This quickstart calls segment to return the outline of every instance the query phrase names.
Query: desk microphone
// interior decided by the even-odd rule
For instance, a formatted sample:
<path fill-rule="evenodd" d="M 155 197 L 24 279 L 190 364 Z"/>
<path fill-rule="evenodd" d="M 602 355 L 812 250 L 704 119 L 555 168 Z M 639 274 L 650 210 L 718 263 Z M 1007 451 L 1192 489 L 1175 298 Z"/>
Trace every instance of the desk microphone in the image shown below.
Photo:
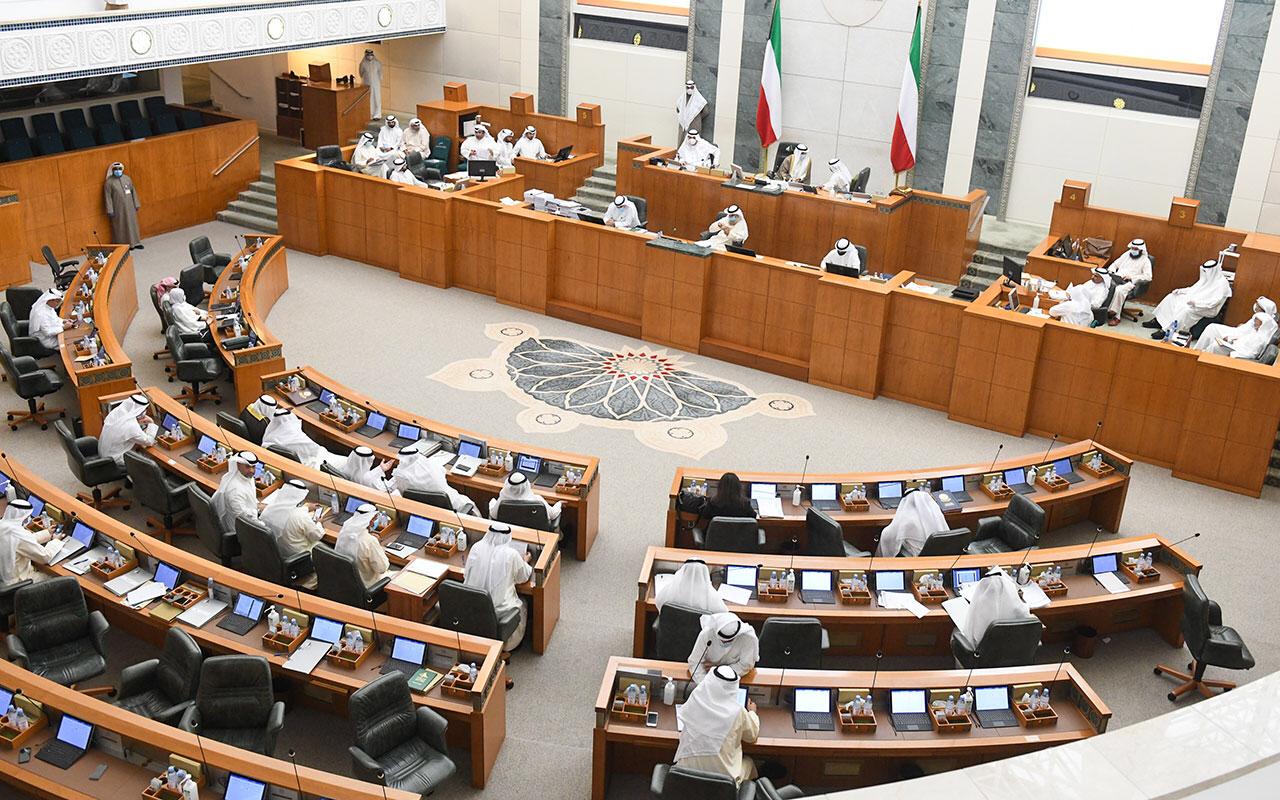
<path fill-rule="evenodd" d="M 291 762 L 299 797 L 300 799 L 304 797 L 304 793 L 303 792 L 296 762 L 296 754 L 294 749 L 290 748 L 287 752 L 290 762 Z"/>
<path fill-rule="evenodd" d="M 796 486 L 796 493 L 793 499 L 797 501 L 792 504 L 794 505 L 799 506 L 799 501 L 803 499 L 803 487 L 805 483 L 805 478 L 807 474 L 807 468 L 810 458 L 810 454 L 805 454 L 804 463 L 800 480 Z"/>
<path fill-rule="evenodd" d="M 1103 527 L 1099 526 L 1096 529 L 1095 535 L 1088 548 L 1085 555 L 1084 560 L 1086 564 L 1089 564 L 1092 548 L 1103 531 Z M 1089 573 L 1092 574 L 1092 570 L 1090 567 Z"/>
<path fill-rule="evenodd" d="M 1194 538 L 1200 537 L 1201 533 L 1197 532 L 1192 535 L 1181 539 L 1175 542 L 1163 545 L 1167 549 L 1171 549 L 1177 545 Z"/>
<path fill-rule="evenodd" d="M 996 461 L 998 461 L 1000 454 L 1003 449 L 1003 442 L 998 447 L 997 452 L 995 456 L 991 465 L 987 471 L 988 474 L 994 469 Z"/>
<path fill-rule="evenodd" d="M 875 654 L 875 665 L 873 672 L 871 684 L 869 690 L 869 694 L 873 693 L 876 683 L 879 668 L 884 654 L 883 650 L 878 650 Z"/>
<path fill-rule="evenodd" d="M 977 650 L 973 650 L 973 666 L 971 666 L 965 680 L 964 688 L 968 689 L 972 689 L 971 677 L 980 657 L 980 653 Z"/>
<path fill-rule="evenodd" d="M 1041 461 L 1041 463 L 1047 462 L 1049 454 L 1053 447 L 1056 443 L 1058 439 L 1060 434 L 1055 433 L 1044 456 Z"/>
<path fill-rule="evenodd" d="M 376 774 L 383 798 L 383 800 L 387 800 L 385 781 L 385 771 L 380 771 Z"/>
<path fill-rule="evenodd" d="M 1056 683 L 1061 669 L 1064 663 L 1071 651 L 1070 646 L 1064 647 L 1062 656 L 1055 671 L 1053 679 L 1050 683 Z"/>
<path fill-rule="evenodd" d="M 956 558 L 950 566 L 946 571 L 947 575 L 953 573 L 958 562 L 965 554 L 963 550 Z M 954 579 L 952 582 L 954 588 Z"/>
<path fill-rule="evenodd" d="M 95 240 L 100 247 L 102 244 L 100 237 L 96 229 L 92 229 L 91 233 L 92 232 L 94 236 Z"/>
<path fill-rule="evenodd" d="M 136 531 L 130 530 L 129 535 L 135 542 L 136 546 L 140 548 L 148 558 L 154 561 L 160 561 L 154 555 L 150 553 L 149 549 L 142 543 L 141 539 Z"/>
<path fill-rule="evenodd" d="M 867 574 L 872 574 L 872 567 L 880 539 L 881 539 L 883 531 L 874 537 L 873 536 L 872 549 L 866 569 Z"/>
<path fill-rule="evenodd" d="M 1091 444 L 1097 445 L 1097 438 L 1103 425 L 1103 420 L 1099 420 L 1096 424 L 1095 429 L 1090 439 Z"/>
<path fill-rule="evenodd" d="M 201 755 L 202 763 L 202 767 L 205 774 L 204 777 L 208 780 L 208 775 L 209 763 L 207 757 L 203 748 L 202 739 L 198 733 L 200 721 L 196 719 L 192 719 L 190 723 L 192 728 L 191 732 L 195 737 Z"/>

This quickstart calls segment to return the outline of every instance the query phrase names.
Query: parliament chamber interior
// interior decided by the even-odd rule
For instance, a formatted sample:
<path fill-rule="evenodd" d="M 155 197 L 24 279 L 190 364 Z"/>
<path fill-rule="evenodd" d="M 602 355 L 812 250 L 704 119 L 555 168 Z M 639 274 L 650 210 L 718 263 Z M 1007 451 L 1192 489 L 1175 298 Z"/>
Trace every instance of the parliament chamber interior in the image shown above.
<path fill-rule="evenodd" d="M 1280 771 L 1280 606 L 1269 589 L 1280 476 L 1280 34 L 1272 0 L 318 0 L 222 5 L 183 0 L 18 0 L 0 6 L 0 347 L 7 418 L 0 437 L 0 797 L 174 800 L 412 800 L 424 797 L 767 800 L 956 797 L 1268 798 Z"/>

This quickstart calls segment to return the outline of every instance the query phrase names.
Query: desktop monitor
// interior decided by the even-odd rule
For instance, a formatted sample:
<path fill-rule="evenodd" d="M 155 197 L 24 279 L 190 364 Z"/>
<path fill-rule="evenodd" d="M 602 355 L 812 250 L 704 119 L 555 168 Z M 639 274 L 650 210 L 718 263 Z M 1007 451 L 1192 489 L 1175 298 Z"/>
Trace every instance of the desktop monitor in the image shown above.
<path fill-rule="evenodd" d="M 229 774 L 223 800 L 264 800 L 266 789 L 266 784 L 235 774 Z"/>
<path fill-rule="evenodd" d="M 727 565 L 726 570 L 725 583 L 736 587 L 754 590 L 757 585 L 757 567 L 753 566 L 749 566 Z"/>
<path fill-rule="evenodd" d="M 1020 285 L 1022 281 L 1023 266 L 1013 259 L 1007 256 L 1003 257 L 1002 273 L 1009 282 Z"/>
<path fill-rule="evenodd" d="M 536 456 L 522 454 L 518 456 L 515 469 L 519 472 L 536 475 L 541 471 L 542 459 Z"/>
<path fill-rule="evenodd" d="M 369 412 L 364 424 L 364 426 L 380 432 L 385 428 L 388 419 L 385 415 L 375 412 Z"/>
<path fill-rule="evenodd" d="M 425 656 L 427 645 L 423 642 L 397 636 L 394 640 L 391 655 L 391 659 L 414 663 L 421 665 Z"/>
<path fill-rule="evenodd" d="M 795 712 L 802 712 L 831 713 L 831 690 L 826 688 L 796 688 L 795 693 Z"/>
<path fill-rule="evenodd" d="M 1091 560 L 1091 570 L 1092 574 L 1099 574 L 1115 572 L 1119 569 L 1117 554 L 1112 554 L 1093 556 Z"/>
<path fill-rule="evenodd" d="M 458 448 L 458 455 L 471 457 L 481 459 L 485 458 L 485 442 L 474 440 L 463 437 L 459 439 Z"/>
<path fill-rule="evenodd" d="M 154 580 L 164 585 L 167 590 L 173 590 L 179 582 L 181 574 L 179 570 L 163 562 L 158 562 L 154 575 Z"/>
<path fill-rule="evenodd" d="M 802 591 L 809 591 L 828 592 L 832 590 L 832 572 L 825 570 L 801 570 L 800 577 L 800 584 Z"/>
<path fill-rule="evenodd" d="M 1026 483 L 1026 469 L 1021 467 L 1004 470 L 1003 476 L 1005 483 L 1011 487 L 1020 485 Z"/>
<path fill-rule="evenodd" d="M 325 618 L 321 617 L 314 617 L 312 623 L 310 634 L 310 638 L 330 643 L 336 642 L 341 638 L 343 629 L 343 623 Z"/>
<path fill-rule="evenodd" d="M 473 178 L 486 178 L 495 176 L 497 173 L 497 162 L 493 160 L 484 160 L 470 159 L 467 163 L 467 176 Z"/>
<path fill-rule="evenodd" d="M 406 529 L 409 533 L 430 538 L 434 530 L 436 524 L 435 520 L 415 515 L 410 515 L 406 525 Z"/>
<path fill-rule="evenodd" d="M 899 690 L 890 690 L 890 708 L 892 714 L 910 714 L 927 713 L 927 694 L 925 689 L 901 689 Z"/>
<path fill-rule="evenodd" d="M 979 712 L 986 711 L 1007 711 L 1010 707 L 1010 688 L 1007 684 L 1002 686 L 976 687 L 974 691 L 974 710 Z"/>
<path fill-rule="evenodd" d="M 981 579 L 981 568 L 964 568 L 952 570 L 953 588 L 958 594 L 964 585 L 976 582 Z"/>
<path fill-rule="evenodd" d="M 954 494 L 965 492 L 965 480 L 963 475 L 943 477 L 941 480 L 942 491 Z"/>
<path fill-rule="evenodd" d="M 874 584 L 876 591 L 904 591 L 906 587 L 905 584 L 905 572 L 898 570 L 893 571 L 878 571 L 874 572 Z"/>
<path fill-rule="evenodd" d="M 71 537 L 85 547 L 92 547 L 95 535 L 95 530 L 91 527 L 82 522 L 77 520 L 71 533 Z"/>
<path fill-rule="evenodd" d="M 881 482 L 877 484 L 877 499 L 894 499 L 901 498 L 903 494 L 903 484 L 900 480 L 890 482 Z"/>
<path fill-rule="evenodd" d="M 811 500 L 816 501 L 833 501 L 837 500 L 838 488 L 836 484 L 815 484 L 811 486 Z"/>
<path fill-rule="evenodd" d="M 397 430 L 397 437 L 415 441 L 420 438 L 420 428 L 416 426 L 405 423 L 399 423 Z"/>

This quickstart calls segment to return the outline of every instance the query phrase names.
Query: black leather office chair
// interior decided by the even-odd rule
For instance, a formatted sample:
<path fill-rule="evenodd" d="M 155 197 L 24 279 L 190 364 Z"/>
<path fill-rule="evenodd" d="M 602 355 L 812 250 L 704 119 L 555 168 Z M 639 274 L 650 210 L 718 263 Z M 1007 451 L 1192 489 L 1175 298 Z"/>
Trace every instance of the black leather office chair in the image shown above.
<path fill-rule="evenodd" d="M 765 620 L 759 636 L 759 658 L 756 666 L 789 669 L 821 669 L 821 661 L 823 629 L 819 620 L 813 617 L 774 617 Z"/>
<path fill-rule="evenodd" d="M 660 763 L 655 765 L 651 778 L 650 790 L 653 795 L 676 800 L 756 800 L 757 788 L 755 781 L 748 780 L 739 785 L 727 774 L 700 770 Z"/>
<path fill-rule="evenodd" d="M 36 137 L 49 134 L 60 135 L 61 131 L 59 129 L 56 117 L 52 112 L 45 112 L 32 115 L 30 119 L 32 131 Z"/>
<path fill-rule="evenodd" d="M 691 530 L 692 536 L 696 546 L 702 549 L 724 552 L 749 553 L 758 553 L 763 551 L 766 540 L 765 533 L 755 518 L 741 517 L 713 517 L 707 526 L 705 533 L 696 527 Z"/>
<path fill-rule="evenodd" d="M 130 99 L 118 102 L 116 107 L 119 113 L 119 117 L 122 122 L 131 119 L 144 119 L 140 105 L 136 99 Z"/>
<path fill-rule="evenodd" d="M 249 432 L 247 427 L 241 419 L 226 412 L 222 411 L 218 411 L 215 416 L 218 427 L 230 432 L 242 438 L 249 439 Z"/>
<path fill-rule="evenodd" d="M 452 511 L 452 505 L 449 496 L 443 492 L 435 491 L 429 491 L 414 489 L 405 489 L 402 493 L 405 499 L 443 509 Z"/>
<path fill-rule="evenodd" d="M 967 528 L 959 528 L 929 534 L 922 546 L 918 556 L 936 556 L 961 555 L 973 540 L 975 534 Z"/>
<path fill-rule="evenodd" d="M 59 116 L 63 130 L 68 133 L 77 130 L 89 130 L 89 126 L 83 108 L 74 108 L 60 111 Z"/>
<path fill-rule="evenodd" d="M 951 646 L 954 657 L 965 669 L 1025 666 L 1034 663 L 1036 652 L 1041 639 L 1043 624 L 1034 616 L 1026 619 L 1012 620 L 997 620 L 989 625 L 976 647 L 970 648 L 956 629 L 951 637 Z"/>
<path fill-rule="evenodd" d="M 368 588 L 361 578 L 355 560 L 323 543 L 319 543 L 312 549 L 312 558 L 317 579 L 317 594 L 323 598 L 370 611 L 381 607 L 387 601 L 386 586 L 391 578 L 387 575 Z"/>
<path fill-rule="evenodd" d="M 15 139 L 13 140 L 5 140 L 0 146 L 0 160 L 7 162 L 13 162 L 31 158 L 34 154 L 32 146 L 32 141 L 29 139 Z"/>
<path fill-rule="evenodd" d="M 103 103 L 91 106 L 89 109 L 89 114 L 94 127 L 100 127 L 104 125 L 113 125 L 118 123 L 113 109 L 110 104 Z"/>
<path fill-rule="evenodd" d="M 430 708 L 413 704 L 406 676 L 397 671 L 372 681 L 352 693 L 348 705 L 356 742 L 349 748 L 353 766 L 353 775 L 358 779 L 427 797 L 456 771 L 455 763 L 449 758 L 446 738 L 447 720 Z"/>
<path fill-rule="evenodd" d="M 66 132 L 65 137 L 67 150 L 79 150 L 94 147 L 97 143 L 92 132 L 87 128 L 74 128 Z"/>
<path fill-rule="evenodd" d="M 230 264 L 231 256 L 227 254 L 215 252 L 207 236 L 199 236 L 189 240 L 189 254 L 193 265 L 200 265 L 212 270 L 214 275 L 220 275 L 224 268 Z"/>
<path fill-rule="evenodd" d="M 0 134 L 6 142 L 11 141 L 31 138 L 24 120 L 20 117 L 9 117 L 0 120 Z"/>
<path fill-rule="evenodd" d="M 190 130 L 202 127 L 204 123 L 204 119 L 202 113 L 196 109 L 186 108 L 179 109 L 179 122 L 182 130 Z"/>
<path fill-rule="evenodd" d="M 224 530 L 220 520 L 211 504 L 211 497 L 199 486 L 193 482 L 187 485 L 186 490 L 196 536 L 201 542 L 219 561 L 224 566 L 231 566 L 233 559 L 240 555 L 240 545 L 238 536 L 234 530 Z"/>
<path fill-rule="evenodd" d="M 7 633 L 11 630 L 11 619 L 14 615 L 15 597 L 18 590 L 33 584 L 32 579 L 24 579 L 7 584 L 0 584 L 0 631 Z"/>
<path fill-rule="evenodd" d="M 172 114 L 161 114 L 150 121 L 155 134 L 160 135 L 164 134 L 175 133 L 180 130 L 178 120 L 176 116 Z"/>
<path fill-rule="evenodd" d="M 17 318 L 11 305 L 7 302 L 0 302 L 0 324 L 2 324 L 9 341 L 10 351 L 15 357 L 27 357 L 37 360 L 42 360 L 52 358 L 58 355 L 57 349 L 46 348 L 36 337 L 28 335 L 26 325 Z"/>
<path fill-rule="evenodd" d="M 27 402 L 27 410 L 13 409 L 6 411 L 10 431 L 16 431 L 19 425 L 29 423 L 39 423 L 42 430 L 47 430 L 50 417 L 65 418 L 65 410 L 61 408 L 47 408 L 38 398 L 55 393 L 62 388 L 62 380 L 53 370 L 40 367 L 33 356 L 14 357 L 7 349 L 0 347 L 0 362 L 11 386 L 16 394 Z"/>
<path fill-rule="evenodd" d="M 124 132 L 119 124 L 110 124 L 97 126 L 95 129 L 95 138 L 99 145 L 104 145 L 122 143 L 124 140 Z"/>
<path fill-rule="evenodd" d="M 1223 303 L 1223 304 L 1217 313 L 1211 317 L 1202 318 L 1192 325 L 1190 329 L 1190 341 L 1196 341 L 1200 337 L 1210 324 L 1221 324 L 1225 318 L 1230 301 L 1230 296 Z"/>
<path fill-rule="evenodd" d="M 16 631 L 7 637 L 8 659 L 35 674 L 65 686 L 70 686 L 103 674 L 106 668 L 104 639 L 110 626 L 100 611 L 88 612 L 82 590 L 76 578 L 67 576 L 50 579 L 18 589 L 14 599 Z"/>
<path fill-rule="evenodd" d="M 190 508 L 186 488 L 188 482 L 169 477 L 157 463 L 148 457 L 128 450 L 123 456 L 128 477 L 133 485 L 134 499 L 143 506 L 159 514 L 160 518 L 149 515 L 146 519 L 147 527 L 156 529 L 167 543 L 171 543 L 173 535 L 194 533 L 191 529 L 177 524 L 178 520 L 187 514 Z"/>
<path fill-rule="evenodd" d="M 448 172 L 448 161 L 452 146 L 452 141 L 451 137 L 443 135 L 432 136 L 432 143 L 431 154 L 429 158 L 424 159 L 424 167 L 437 170 L 441 174 Z"/>
<path fill-rule="evenodd" d="M 206 295 L 204 288 L 207 268 L 202 264 L 195 264 L 182 270 L 179 275 L 179 286 L 183 291 L 186 300 L 189 304 L 199 307 L 205 303 Z"/>
<path fill-rule="evenodd" d="M 102 484 L 126 481 L 127 473 L 113 459 L 99 454 L 97 437 L 87 436 L 76 437 L 65 421 L 57 420 L 54 426 L 65 453 L 69 468 L 81 483 L 92 488 L 92 494 L 77 493 L 77 499 L 97 509 L 104 509 L 119 506 L 127 510 L 131 507 L 130 501 L 119 497 L 122 487 L 117 487 L 104 494 L 101 488 Z"/>
<path fill-rule="evenodd" d="M 966 552 L 973 554 L 987 554 L 1022 550 L 1037 546 L 1045 527 L 1045 511 L 1022 494 L 1014 494 L 1004 514 L 999 517 L 988 517 L 980 519 L 974 541 L 966 548 Z"/>
<path fill-rule="evenodd" d="M 291 449 L 278 444 L 268 445 L 267 449 L 271 452 L 293 461 L 299 461 L 301 460 L 296 452 Z"/>
<path fill-rule="evenodd" d="M 66 290 L 77 274 L 79 263 L 76 259 L 72 259 L 60 262 L 55 256 L 49 245 L 42 245 L 41 250 L 42 256 L 49 267 L 55 287 L 60 290 Z"/>
<path fill-rule="evenodd" d="M 348 171 L 354 171 L 353 165 L 346 161 L 343 157 L 341 147 L 337 145 L 324 145 L 316 148 L 315 163 L 321 167 L 328 167 Z"/>
<path fill-rule="evenodd" d="M 653 626 L 655 634 L 654 657 L 661 660 L 683 662 L 687 661 L 700 633 L 702 612 L 687 606 L 674 603 L 665 603 L 659 612 Z"/>
<path fill-rule="evenodd" d="M 266 428 L 269 423 L 269 419 L 263 419 L 256 416 L 247 406 L 239 412 L 238 418 L 244 425 L 247 432 L 247 438 L 255 444 L 261 445 Z"/>
<path fill-rule="evenodd" d="M 556 528 L 551 525 L 545 504 L 540 500 L 531 501 L 504 501 L 499 504 L 495 518 L 498 521 L 542 531 L 551 532 Z"/>
<path fill-rule="evenodd" d="M 65 152 L 65 145 L 61 134 L 55 133 L 43 134 L 35 138 L 35 150 L 38 155 L 43 156 L 57 154 Z"/>
<path fill-rule="evenodd" d="M 261 656 L 228 655 L 208 658 L 203 663 L 194 704 L 186 709 L 179 723 L 180 728 L 235 747 L 268 756 L 273 756 L 277 737 L 283 723 L 284 703 L 274 700 L 271 671 L 267 660 Z"/>
<path fill-rule="evenodd" d="M 502 657 L 504 662 L 509 660 L 505 642 L 519 627 L 519 609 L 510 609 L 499 616 L 489 595 L 484 591 L 453 580 L 443 580 L 438 588 L 438 604 L 440 615 L 436 625 L 444 629 L 491 639 L 504 643 Z M 505 685 L 509 690 L 514 684 L 509 672 Z"/>
<path fill-rule="evenodd" d="M 22 335 L 26 335 L 27 331 L 26 325 L 29 320 L 30 313 L 35 303 L 43 292 L 40 288 L 32 286 L 12 286 L 5 290 L 5 299 L 19 324 L 18 329 Z"/>
<path fill-rule="evenodd" d="M 412 175 L 419 180 L 425 182 L 429 180 L 428 175 L 428 168 L 426 165 L 424 155 L 420 152 L 414 151 L 406 154 L 406 166 Z"/>
<path fill-rule="evenodd" d="M 131 118 L 123 120 L 122 125 L 125 137 L 130 140 L 141 139 L 151 136 L 153 133 L 150 123 L 144 119 L 138 119 Z"/>
<path fill-rule="evenodd" d="M 772 168 L 768 173 L 772 176 L 778 174 L 785 159 L 793 153 L 798 142 L 788 141 L 783 141 L 778 143 L 775 159 Z"/>
<path fill-rule="evenodd" d="M 157 116 L 164 113 L 169 113 L 169 109 L 165 99 L 161 94 L 144 98 L 143 105 L 147 116 L 154 119 Z"/>
<path fill-rule="evenodd" d="M 1257 359 L 1258 363 L 1268 366 L 1274 365 L 1280 355 L 1280 349 L 1275 343 L 1267 345 Z"/>
<path fill-rule="evenodd" d="M 315 572 L 310 551 L 293 554 L 286 558 L 281 555 L 272 532 L 259 521 L 236 518 L 235 529 L 241 553 L 241 570 L 255 577 L 282 586 L 289 586 Z"/>
<path fill-rule="evenodd" d="M 1169 675 L 1184 682 L 1167 695 L 1170 702 L 1195 689 L 1206 697 L 1212 697 L 1212 689 L 1218 688 L 1227 692 L 1236 687 L 1236 683 L 1223 680 L 1210 680 L 1203 678 L 1208 665 L 1236 670 L 1247 670 L 1256 665 L 1254 658 L 1236 630 L 1222 624 L 1222 613 L 1219 605 L 1207 597 L 1197 575 L 1189 573 L 1183 576 L 1183 610 L 1181 630 L 1193 661 L 1188 664 L 1186 673 L 1161 664 L 1153 668 L 1156 675 Z"/>
<path fill-rule="evenodd" d="M 225 362 L 211 350 L 209 345 L 203 342 L 186 342 L 176 326 L 171 326 L 166 333 L 166 342 L 173 361 L 173 376 L 186 384 L 175 397 L 187 407 L 193 408 L 201 401 L 210 400 L 216 405 L 220 405 L 221 397 L 217 386 L 211 384 L 224 374 Z"/>
<path fill-rule="evenodd" d="M 126 667 L 121 671 L 119 688 L 114 704 L 125 710 L 165 724 L 176 726 L 188 708 L 194 704 L 203 662 L 203 653 L 193 638 L 180 627 L 174 626 L 167 630 L 161 656 Z"/>
<path fill-rule="evenodd" d="M 1113 278 L 1108 287 L 1103 300 L 1099 306 L 1091 309 L 1092 315 L 1092 320 L 1089 326 L 1095 328 L 1105 325 L 1109 317 L 1109 309 L 1114 297 L 1118 284 Z"/>
<path fill-rule="evenodd" d="M 868 166 L 861 169 L 857 174 L 851 184 L 851 192 L 866 193 L 871 173 L 871 168 Z"/>
<path fill-rule="evenodd" d="M 758 800 L 797 800 L 804 797 L 804 791 L 794 784 L 781 787 L 776 787 L 769 778 L 762 776 L 756 779 Z"/>
<path fill-rule="evenodd" d="M 819 509 L 808 507 L 806 514 L 806 539 L 802 554 L 810 556 L 864 557 L 869 555 L 844 539 L 841 525 Z"/>
<path fill-rule="evenodd" d="M 868 252 L 865 246 L 858 244 L 852 244 L 859 257 L 860 271 L 865 274 L 868 270 Z"/>
<path fill-rule="evenodd" d="M 647 199 L 641 196 L 629 195 L 624 196 L 635 205 L 639 222 L 642 227 L 647 226 L 648 219 L 647 214 Z"/>

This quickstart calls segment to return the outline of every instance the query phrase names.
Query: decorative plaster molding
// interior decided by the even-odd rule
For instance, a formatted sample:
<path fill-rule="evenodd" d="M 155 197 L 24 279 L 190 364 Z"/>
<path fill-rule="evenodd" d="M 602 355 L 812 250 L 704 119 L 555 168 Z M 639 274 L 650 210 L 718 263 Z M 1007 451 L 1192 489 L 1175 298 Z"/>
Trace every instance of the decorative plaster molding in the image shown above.
<path fill-rule="evenodd" d="M 445 31 L 445 13 L 443 0 L 349 0 L 321 2 L 314 0 L 117 14 L 0 25 L 0 87 L 5 87 L 273 53 L 320 46 L 439 33 Z"/>

